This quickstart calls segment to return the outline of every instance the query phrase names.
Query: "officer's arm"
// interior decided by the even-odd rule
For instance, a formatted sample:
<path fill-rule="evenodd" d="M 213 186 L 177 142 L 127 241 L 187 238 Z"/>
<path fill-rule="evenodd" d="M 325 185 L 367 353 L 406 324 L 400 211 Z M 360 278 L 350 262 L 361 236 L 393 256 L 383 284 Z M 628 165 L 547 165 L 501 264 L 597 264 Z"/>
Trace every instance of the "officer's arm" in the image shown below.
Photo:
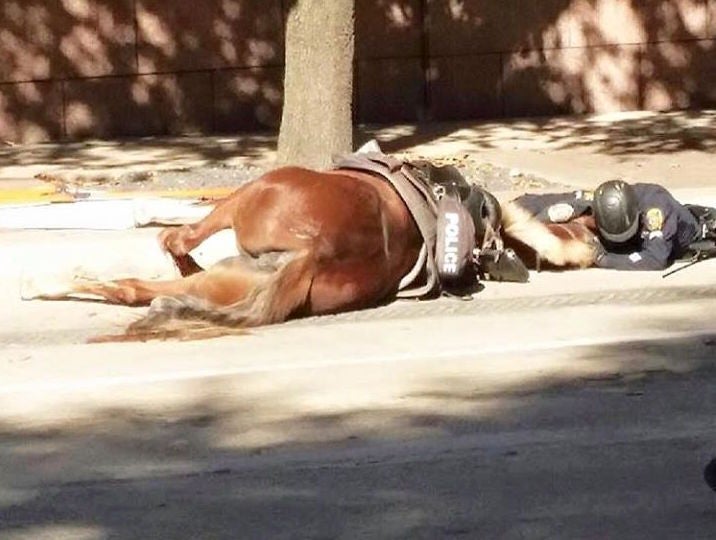
<path fill-rule="evenodd" d="M 626 255 L 622 254 L 606 253 L 597 259 L 596 266 L 603 268 L 622 270 L 662 270 L 669 266 L 671 249 L 670 244 L 660 235 L 645 240 L 644 250 Z"/>
<path fill-rule="evenodd" d="M 627 255 L 606 253 L 599 256 L 595 262 L 596 266 L 603 268 L 609 268 L 621 270 L 662 270 L 669 266 L 672 248 L 678 225 L 675 213 L 666 213 L 663 209 L 655 207 L 648 210 L 645 216 L 645 232 L 646 236 L 643 241 L 642 250 Z"/>
<path fill-rule="evenodd" d="M 589 208 L 589 203 L 580 199 L 565 199 L 565 200 L 557 202 L 541 210 L 536 216 L 539 221 L 550 223 L 565 223 L 585 213 Z"/>

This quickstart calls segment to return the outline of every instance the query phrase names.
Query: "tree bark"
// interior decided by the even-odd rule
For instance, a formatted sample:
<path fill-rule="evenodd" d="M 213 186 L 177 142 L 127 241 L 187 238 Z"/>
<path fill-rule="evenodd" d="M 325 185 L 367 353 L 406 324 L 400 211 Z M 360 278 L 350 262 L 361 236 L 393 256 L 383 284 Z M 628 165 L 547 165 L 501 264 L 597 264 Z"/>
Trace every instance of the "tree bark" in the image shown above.
<path fill-rule="evenodd" d="M 352 151 L 353 132 L 352 119 L 353 66 L 354 48 L 354 0 L 297 0 L 288 15 L 286 30 L 286 46 L 284 103 L 278 145 L 278 161 L 282 164 L 292 164 L 318 168 L 329 167 L 332 155 Z"/>

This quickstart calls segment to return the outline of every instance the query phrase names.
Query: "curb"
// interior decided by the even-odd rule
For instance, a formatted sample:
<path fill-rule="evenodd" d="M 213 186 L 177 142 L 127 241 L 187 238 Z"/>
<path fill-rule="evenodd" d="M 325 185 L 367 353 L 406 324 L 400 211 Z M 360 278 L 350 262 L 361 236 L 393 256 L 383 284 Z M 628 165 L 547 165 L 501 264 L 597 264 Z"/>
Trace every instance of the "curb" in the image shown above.
<path fill-rule="evenodd" d="M 672 286 L 637 288 L 575 291 L 559 294 L 508 296 L 496 298 L 480 298 L 479 293 L 469 301 L 459 301 L 439 299 L 435 302 L 400 300 L 381 307 L 336 314 L 310 317 L 292 320 L 282 323 L 286 326 L 309 326 L 351 322 L 362 322 L 380 320 L 411 319 L 439 316 L 461 316 L 490 315 L 546 309 L 610 305 L 619 305 L 623 306 L 669 304 L 687 301 L 716 300 L 716 285 L 697 285 L 695 286 Z"/>

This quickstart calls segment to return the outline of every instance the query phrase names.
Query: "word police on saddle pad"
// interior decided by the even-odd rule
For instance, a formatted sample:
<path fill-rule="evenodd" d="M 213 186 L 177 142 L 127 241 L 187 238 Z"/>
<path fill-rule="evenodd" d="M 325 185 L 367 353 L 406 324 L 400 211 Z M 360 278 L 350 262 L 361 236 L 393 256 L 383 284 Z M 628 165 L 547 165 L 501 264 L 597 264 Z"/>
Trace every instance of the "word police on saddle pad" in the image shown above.
<path fill-rule="evenodd" d="M 475 226 L 471 216 L 461 201 L 459 195 L 448 192 L 438 201 L 438 209 L 436 255 L 436 261 L 441 279 L 449 281 L 459 279 L 472 263 L 475 246 Z"/>

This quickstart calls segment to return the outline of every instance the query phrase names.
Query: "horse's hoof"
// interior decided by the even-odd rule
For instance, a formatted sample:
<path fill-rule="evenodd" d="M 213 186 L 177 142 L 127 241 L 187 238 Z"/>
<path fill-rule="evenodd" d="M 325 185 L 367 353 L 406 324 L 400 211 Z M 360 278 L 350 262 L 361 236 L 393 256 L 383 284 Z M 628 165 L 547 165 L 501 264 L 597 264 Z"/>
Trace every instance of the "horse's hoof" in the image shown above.
<path fill-rule="evenodd" d="M 20 296 L 23 301 L 32 300 L 37 298 L 37 288 L 35 282 L 33 278 L 23 276 L 21 279 L 20 288 Z"/>
<path fill-rule="evenodd" d="M 68 292 L 68 285 L 67 280 L 55 275 L 29 275 L 21 277 L 20 292 L 21 300 L 50 299 L 54 299 L 64 297 Z"/>
<path fill-rule="evenodd" d="M 194 232 L 192 228 L 186 225 L 178 227 L 166 228 L 159 233 L 158 240 L 160 247 L 163 251 L 174 256 L 183 256 L 189 253 L 196 245 Z"/>

